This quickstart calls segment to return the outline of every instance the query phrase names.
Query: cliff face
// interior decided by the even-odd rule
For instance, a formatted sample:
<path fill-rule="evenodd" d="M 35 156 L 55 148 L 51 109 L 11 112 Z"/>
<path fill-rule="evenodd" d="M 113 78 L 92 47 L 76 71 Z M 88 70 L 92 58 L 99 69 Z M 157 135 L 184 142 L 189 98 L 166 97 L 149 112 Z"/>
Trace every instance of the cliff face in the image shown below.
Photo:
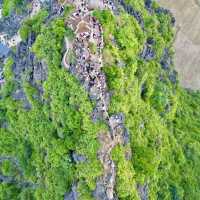
<path fill-rule="evenodd" d="M 200 15 L 200 5 L 198 0 L 175 0 L 177 1 L 169 0 L 168 1 L 162 0 L 157 1 L 163 6 L 170 9 L 176 18 L 176 35 L 174 44 L 175 52 L 175 63 L 176 69 L 179 74 L 181 85 L 186 88 L 195 89 L 195 90 L 200 89 L 200 67 L 199 69 L 200 61 L 199 55 L 200 53 L 200 34 L 199 36 L 200 28 L 200 23 L 199 19 Z"/>

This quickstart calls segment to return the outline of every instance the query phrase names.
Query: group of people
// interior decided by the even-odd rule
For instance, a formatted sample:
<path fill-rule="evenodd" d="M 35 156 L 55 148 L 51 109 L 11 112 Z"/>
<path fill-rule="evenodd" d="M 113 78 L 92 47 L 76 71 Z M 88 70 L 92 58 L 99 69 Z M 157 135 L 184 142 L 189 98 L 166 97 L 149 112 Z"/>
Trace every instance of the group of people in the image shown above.
<path fill-rule="evenodd" d="M 95 120 L 102 119 L 106 120 L 108 118 L 107 109 L 109 96 L 107 92 L 107 88 L 106 84 L 105 75 L 101 72 L 102 62 L 103 37 L 103 31 L 101 26 L 99 22 L 92 16 L 90 14 L 86 1 L 80 1 L 76 4 L 77 8 L 76 11 L 72 15 L 72 19 L 70 20 L 68 25 L 71 26 L 76 34 L 76 37 L 73 44 L 73 49 L 75 53 L 76 59 L 76 65 L 70 66 L 71 70 L 78 78 L 90 94 L 91 99 L 96 100 L 96 107 L 93 113 L 93 119 Z M 94 50 L 91 50 L 91 43 L 94 48 Z M 76 22 L 79 18 L 79 23 Z M 81 28 L 79 27 L 81 23 Z"/>
<path fill-rule="evenodd" d="M 124 133 L 123 132 L 125 129 L 122 118 L 121 116 L 109 116 L 108 112 L 108 108 L 110 96 L 107 87 L 105 74 L 103 73 L 101 69 L 103 65 L 102 52 L 104 46 L 103 35 L 103 30 L 100 24 L 96 18 L 91 15 L 91 10 L 88 6 L 87 1 L 79 1 L 79 3 L 76 3 L 76 11 L 72 15 L 71 19 L 67 21 L 69 26 L 72 28 L 76 35 L 76 36 L 71 47 L 75 54 L 76 60 L 76 64 L 69 66 L 70 72 L 76 76 L 84 87 L 88 92 L 91 100 L 95 102 L 95 108 L 92 113 L 92 117 L 93 121 L 102 120 L 106 121 L 110 128 L 110 133 L 107 135 L 109 139 L 107 140 L 101 139 L 102 144 L 102 148 L 99 152 L 99 158 L 104 166 L 105 170 L 104 174 L 101 178 L 97 183 L 96 191 L 94 191 L 94 195 L 98 200 L 102 194 L 99 194 L 103 191 L 100 188 L 104 187 L 104 195 L 110 200 L 114 198 L 115 170 L 115 165 L 111 158 L 110 153 L 113 147 L 122 141 L 121 137 Z M 113 9 L 114 5 L 111 1 L 101 1 L 105 4 L 105 8 Z M 121 132 L 117 135 L 116 137 L 117 132 Z"/>

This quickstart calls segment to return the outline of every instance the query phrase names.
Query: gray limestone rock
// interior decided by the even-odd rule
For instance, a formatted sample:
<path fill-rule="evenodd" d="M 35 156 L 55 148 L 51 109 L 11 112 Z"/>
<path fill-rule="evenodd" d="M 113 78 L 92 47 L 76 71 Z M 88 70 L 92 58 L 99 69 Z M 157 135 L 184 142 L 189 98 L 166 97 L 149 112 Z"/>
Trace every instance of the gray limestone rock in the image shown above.
<path fill-rule="evenodd" d="M 177 82 L 177 72 L 173 70 L 169 75 L 169 80 L 172 82 L 170 83 L 176 84 Z"/>
<path fill-rule="evenodd" d="M 33 66 L 33 78 L 36 82 L 39 81 L 45 81 L 47 77 L 47 65 L 46 67 L 45 63 L 38 63 L 35 59 L 35 64 Z"/>
<path fill-rule="evenodd" d="M 6 58 L 8 55 L 10 50 L 9 49 L 7 46 L 0 42 L 0 59 Z"/>
<path fill-rule="evenodd" d="M 151 60 L 155 58 L 155 53 L 152 47 L 152 46 L 147 43 L 144 45 L 144 46 L 143 50 L 140 56 L 143 60 L 147 61 Z"/>
<path fill-rule="evenodd" d="M 137 187 L 138 192 L 141 200 L 148 200 L 149 199 L 148 196 L 148 185 L 146 182 L 144 185 L 138 184 Z"/>
<path fill-rule="evenodd" d="M 125 0 L 120 0 L 118 1 L 121 6 L 123 7 L 126 12 L 134 17 L 138 22 L 142 29 L 144 29 L 144 21 L 141 13 L 133 8 L 133 7 L 125 2 Z"/>
<path fill-rule="evenodd" d="M 163 51 L 163 53 L 160 63 L 163 69 L 165 70 L 169 70 L 171 65 L 173 64 L 173 62 L 169 52 L 169 49 L 167 48 L 166 47 Z"/>
<path fill-rule="evenodd" d="M 127 129 L 125 127 L 123 134 L 123 139 L 124 145 L 127 145 L 130 141 L 129 133 Z"/>
<path fill-rule="evenodd" d="M 96 188 L 94 192 L 93 191 L 93 196 L 94 196 L 96 200 L 108 200 L 106 193 L 105 186 L 100 183 L 102 182 L 97 182 Z"/>
<path fill-rule="evenodd" d="M 120 67 L 125 67 L 126 65 L 126 64 L 123 60 L 119 60 L 121 61 L 118 61 L 117 66 Z"/>
<path fill-rule="evenodd" d="M 75 184 L 73 184 L 70 192 L 65 194 L 64 199 L 65 200 L 78 200 L 77 185 Z"/>
<path fill-rule="evenodd" d="M 31 105 L 28 100 L 23 90 L 24 89 L 18 89 L 12 93 L 12 98 L 17 101 L 22 101 L 23 103 L 23 108 L 26 110 L 30 110 L 31 109 Z"/>
<path fill-rule="evenodd" d="M 89 10 L 90 8 L 91 10 L 94 9 L 103 9 L 104 7 L 103 2 L 101 1 L 93 0 L 89 0 L 88 3 Z"/>
<path fill-rule="evenodd" d="M 150 12 L 154 11 L 152 9 L 152 5 L 153 1 L 151 0 L 145 0 L 145 8 Z"/>
<path fill-rule="evenodd" d="M 25 100 L 26 98 L 26 97 L 23 90 L 21 89 L 19 89 L 15 91 L 12 95 L 13 99 L 16 100 Z"/>
<path fill-rule="evenodd" d="M 82 163 L 86 161 L 87 160 L 85 156 L 84 155 L 80 155 L 73 151 L 72 154 L 73 161 L 76 163 Z"/>

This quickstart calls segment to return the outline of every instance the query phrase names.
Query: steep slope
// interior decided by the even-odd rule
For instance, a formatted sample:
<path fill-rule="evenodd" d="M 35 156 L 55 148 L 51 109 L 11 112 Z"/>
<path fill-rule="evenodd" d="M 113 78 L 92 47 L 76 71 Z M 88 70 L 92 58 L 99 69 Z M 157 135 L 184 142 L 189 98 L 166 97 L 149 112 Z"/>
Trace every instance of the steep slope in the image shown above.
<path fill-rule="evenodd" d="M 169 10 L 160 7 L 157 3 L 150 0 L 88 1 L 53 1 L 41 2 L 40 9 L 35 15 L 23 20 L 19 32 L 22 40 L 14 49 L 10 49 L 10 53 L 2 58 L 3 68 L 0 95 L 0 199 L 10 199 L 89 200 L 94 199 L 103 200 L 190 199 L 199 199 L 199 160 L 199 132 L 200 94 L 182 89 L 179 84 L 173 61 L 173 43 L 175 35 L 174 25 L 175 19 Z M 17 13 L 13 6 L 8 14 Z M 38 1 L 32 1 L 32 8 Z"/>

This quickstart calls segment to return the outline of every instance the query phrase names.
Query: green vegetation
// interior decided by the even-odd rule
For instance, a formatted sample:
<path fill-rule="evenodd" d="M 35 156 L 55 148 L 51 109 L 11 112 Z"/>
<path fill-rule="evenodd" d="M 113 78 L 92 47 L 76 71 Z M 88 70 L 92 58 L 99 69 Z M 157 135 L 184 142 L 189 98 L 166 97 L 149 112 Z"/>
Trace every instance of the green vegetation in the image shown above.
<path fill-rule="evenodd" d="M 117 147 L 113 151 L 113 158 L 116 162 L 118 170 L 116 190 L 120 199 L 138 199 L 136 188 L 136 183 L 144 184 L 148 182 L 149 188 L 149 199 L 199 199 L 199 186 L 198 178 L 199 171 L 197 167 L 199 160 L 198 146 L 199 142 L 197 138 L 200 131 L 199 126 L 198 111 L 200 109 L 199 98 L 199 94 L 194 92 L 188 92 L 180 88 L 178 84 L 171 81 L 169 77 L 172 72 L 173 68 L 166 70 L 162 69 L 160 62 L 165 48 L 170 49 L 170 56 L 173 56 L 172 45 L 174 32 L 171 23 L 171 19 L 169 15 L 161 13 L 150 15 L 140 1 L 126 1 L 142 14 L 145 26 L 143 31 L 134 17 L 122 12 L 120 16 L 115 17 L 108 11 L 96 11 L 94 14 L 100 21 L 103 24 L 105 45 L 104 52 L 104 72 L 106 73 L 108 85 L 113 94 L 110 105 L 110 114 L 122 112 L 126 115 L 126 127 L 128 128 L 130 136 L 130 143 L 133 154 L 131 163 L 125 160 L 125 147 Z M 153 48 L 155 52 L 155 58 L 149 61 L 142 60 L 139 55 L 148 38 L 153 38 L 154 42 Z M 158 8 L 158 4 L 153 4 L 154 8 Z M 194 159 L 190 158 L 192 152 Z M 132 185 L 132 189 L 128 188 Z M 120 63 L 123 63 L 123 68 Z"/>
<path fill-rule="evenodd" d="M 110 115 L 122 112 L 125 116 L 125 124 L 130 136 L 130 143 L 126 145 L 117 145 L 112 152 L 112 156 L 117 168 L 115 189 L 120 200 L 135 200 L 140 199 L 137 186 L 148 184 L 148 195 L 150 200 L 200 200 L 200 194 L 199 168 L 200 162 L 200 93 L 188 91 L 181 88 L 178 82 L 170 79 L 173 72 L 173 63 L 168 69 L 164 69 L 160 63 L 163 57 L 164 48 L 169 50 L 169 57 L 173 57 L 173 50 L 172 46 L 174 31 L 171 25 L 171 17 L 161 12 L 155 12 L 149 13 L 145 7 L 143 1 L 127 0 L 130 5 L 141 14 L 144 21 L 144 28 L 142 28 L 136 19 L 122 10 L 118 16 L 113 16 L 109 10 L 100 11 L 98 10 L 93 13 L 103 25 L 105 46 L 103 52 L 104 65 L 103 70 L 106 75 L 108 88 L 112 94 L 109 110 Z M 45 61 L 48 67 L 48 79 L 42 83 L 44 91 L 42 96 L 34 85 L 25 80 L 20 83 L 32 108 L 25 110 L 23 101 L 13 99 L 12 94 L 20 87 L 13 75 L 12 68 L 15 61 L 10 56 L 4 66 L 4 73 L 6 82 L 0 91 L 0 158 L 7 157 L 18 160 L 19 165 L 14 165 L 12 161 L 8 159 L 0 162 L 0 174 L 12 178 L 12 183 L 0 183 L 0 199 L 5 200 L 9 199 L 32 200 L 59 200 L 64 198 L 64 194 L 70 190 L 73 183 L 78 183 L 79 200 L 91 200 L 97 179 L 102 173 L 102 167 L 98 159 L 97 154 L 100 145 L 98 141 L 98 134 L 107 130 L 106 125 L 102 122 L 93 123 L 90 116 L 95 104 L 90 101 L 87 93 L 75 77 L 61 67 L 62 54 L 64 42 L 64 36 L 73 41 L 74 34 L 70 28 L 65 26 L 65 20 L 73 8 L 65 7 L 65 16 L 46 22 L 48 12 L 43 10 L 38 15 L 26 20 L 22 25 L 20 32 L 22 38 L 26 40 L 30 33 L 36 34 L 36 40 L 31 49 L 39 59 Z M 153 59 L 147 61 L 140 56 L 148 38 L 153 39 L 152 49 L 155 53 Z M 72 157 L 73 152 L 86 158 L 85 162 L 75 162 Z M 76 63 L 73 51 L 69 51 L 69 62 Z M 91 43 L 90 50 L 95 53 L 97 47 Z M 153 3 L 153 9 L 159 8 L 157 3 Z"/>
<path fill-rule="evenodd" d="M 19 5 L 22 5 L 23 1 L 24 0 L 3 0 L 2 13 L 3 16 L 6 17 L 10 15 L 14 10 L 16 10 Z"/>
<path fill-rule="evenodd" d="M 173 163 L 173 169 L 170 174 L 169 179 L 172 183 L 171 184 L 171 188 L 173 191 L 173 196 L 178 196 L 181 200 L 181 198 L 188 199 L 200 199 L 200 193 L 199 185 L 200 183 L 198 178 L 200 173 L 199 166 L 200 157 L 199 150 L 200 140 L 199 136 L 200 132 L 200 123 L 199 119 L 200 111 L 200 92 L 181 91 L 179 106 L 177 110 L 176 117 L 174 121 L 174 135 L 178 144 L 174 147 L 173 152 L 174 150 Z M 180 153 L 176 152 L 176 147 L 180 148 Z"/>
<path fill-rule="evenodd" d="M 29 33 L 33 33 L 37 34 L 40 33 L 42 23 L 45 22 L 46 17 L 48 16 L 48 12 L 45 10 L 40 11 L 37 15 L 36 15 L 31 18 L 30 18 L 23 22 L 23 23 L 20 29 L 20 35 L 23 40 L 26 40 L 28 38 L 29 34 Z"/>
<path fill-rule="evenodd" d="M 95 43 L 90 42 L 89 45 L 90 52 L 93 54 L 96 54 L 97 51 L 97 47 Z"/>
<path fill-rule="evenodd" d="M 113 158 L 117 166 L 117 170 L 116 181 L 117 181 L 116 186 L 116 190 L 119 198 L 122 199 L 127 199 L 132 200 L 139 199 L 138 193 L 137 193 L 135 185 L 135 176 L 133 167 L 131 162 L 125 158 L 125 154 L 132 151 L 128 148 L 124 148 L 118 145 L 113 151 Z"/>
<path fill-rule="evenodd" d="M 48 66 L 48 78 L 43 84 L 45 92 L 42 98 L 38 96 L 38 90 L 24 80 L 23 86 L 29 102 L 32 108 L 29 110 L 24 110 L 23 106 L 23 102 L 13 100 L 11 95 L 15 86 L 11 68 L 13 63 L 13 59 L 8 59 L 5 66 L 5 70 L 6 83 L 2 91 L 4 98 L 1 100 L 0 105 L 2 111 L 0 120 L 2 124 L 5 123 L 10 125 L 5 128 L 1 128 L 1 156 L 11 156 L 20 160 L 20 166 L 24 172 L 23 180 L 28 180 L 35 186 L 24 188 L 19 180 L 17 183 L 11 184 L 2 183 L 0 186 L 1 199 L 63 199 L 65 192 L 68 192 L 73 182 L 79 181 L 79 186 L 82 200 L 86 196 L 91 198 L 91 191 L 95 190 L 96 177 L 101 176 L 101 165 L 96 155 L 99 148 L 99 144 L 97 140 L 98 132 L 106 130 L 106 126 L 101 123 L 92 123 L 90 116 L 93 106 L 89 100 L 87 95 L 76 79 L 60 66 L 61 62 L 61 53 L 65 35 L 68 35 L 64 25 L 63 19 L 57 19 L 51 22 L 48 26 L 42 25 L 39 34 L 33 47 L 33 50 L 39 59 L 44 59 Z M 74 151 L 79 155 L 83 155 L 88 159 L 86 163 L 75 164 L 72 160 L 71 153 Z M 2 173 L 8 174 L 12 177 L 12 173 L 7 170 L 7 163 L 3 162 L 1 169 Z"/>

